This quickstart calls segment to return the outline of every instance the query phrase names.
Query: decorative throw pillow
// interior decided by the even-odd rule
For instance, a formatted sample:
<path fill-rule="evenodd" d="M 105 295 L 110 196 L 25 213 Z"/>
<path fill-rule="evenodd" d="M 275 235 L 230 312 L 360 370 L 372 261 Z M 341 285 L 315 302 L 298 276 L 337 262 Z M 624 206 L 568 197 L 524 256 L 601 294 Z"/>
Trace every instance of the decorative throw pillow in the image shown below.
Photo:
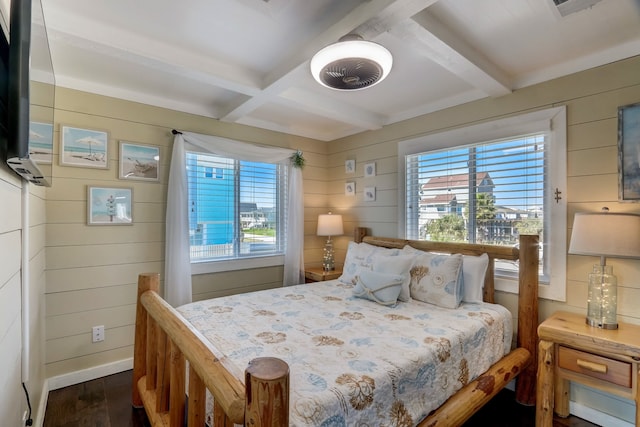
<path fill-rule="evenodd" d="M 476 303 L 483 302 L 483 295 L 484 281 L 489 261 L 489 256 L 485 253 L 478 256 L 467 255 L 463 255 L 463 285 L 464 289 L 462 301 L 469 303 Z M 403 253 L 417 255 L 425 252 L 407 245 L 402 250 Z"/>
<path fill-rule="evenodd" d="M 383 305 L 395 305 L 401 290 L 404 279 L 403 275 L 386 274 L 365 270 L 363 270 L 358 277 L 353 292 L 354 296 L 374 301 Z"/>
<path fill-rule="evenodd" d="M 343 273 L 338 280 L 343 283 L 348 284 L 355 284 L 358 276 L 361 270 L 371 270 L 372 258 L 374 254 L 379 254 L 389 256 L 394 256 L 400 253 L 400 249 L 390 249 L 379 247 L 365 243 L 356 243 L 352 241 L 348 244 L 347 252 L 343 269 Z"/>
<path fill-rule="evenodd" d="M 387 274 L 401 275 L 403 278 L 402 288 L 398 300 L 405 302 L 410 301 L 410 284 L 411 276 L 410 272 L 414 259 L 414 255 L 383 256 L 377 254 L 373 256 L 372 269 L 375 272 Z"/>
<path fill-rule="evenodd" d="M 489 256 L 485 253 L 479 256 L 463 255 L 463 271 L 464 291 L 462 301 L 469 303 L 479 303 L 483 302 L 483 295 L 484 281 L 489 261 Z"/>
<path fill-rule="evenodd" d="M 415 256 L 414 262 L 411 272 L 411 276 L 410 293 L 412 298 L 446 308 L 457 308 L 461 302 L 463 292 L 462 255 L 458 254 L 448 255 L 439 255 L 426 252 Z"/>

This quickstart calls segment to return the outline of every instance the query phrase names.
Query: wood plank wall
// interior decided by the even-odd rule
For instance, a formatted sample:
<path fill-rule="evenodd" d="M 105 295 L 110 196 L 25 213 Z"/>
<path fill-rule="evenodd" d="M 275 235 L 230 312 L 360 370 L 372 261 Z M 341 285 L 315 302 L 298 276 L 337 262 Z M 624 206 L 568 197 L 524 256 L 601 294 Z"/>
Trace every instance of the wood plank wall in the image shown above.
<path fill-rule="evenodd" d="M 46 203 L 47 212 L 46 333 L 46 370 L 49 377 L 60 375 L 132 357 L 137 274 L 145 272 L 164 272 L 164 233 L 168 168 L 173 139 L 171 128 L 221 136 L 251 142 L 303 150 L 308 164 L 304 170 L 306 219 L 305 234 L 309 233 L 307 245 L 311 259 L 314 255 L 313 248 L 321 247 L 321 240 L 315 236 L 315 217 L 324 211 L 326 143 L 217 121 L 207 118 L 57 87 L 56 94 L 54 185 L 48 191 Z M 60 124 L 90 129 L 103 129 L 109 132 L 108 152 L 109 170 L 59 166 Z M 233 293 L 279 286 L 282 282 L 282 267 L 271 267 L 258 270 L 235 271 L 195 276 L 193 282 L 194 300 Z M 133 226 L 86 226 L 86 197 L 88 185 L 99 186 L 129 187 L 133 189 Z M 118 179 L 119 143 L 123 141 L 160 146 L 161 164 L 159 183 Z M 105 325 L 105 342 L 91 343 L 91 328 L 96 325 Z"/>
<path fill-rule="evenodd" d="M 22 323 L 22 279 L 21 275 L 22 245 L 22 204 L 21 200 L 22 184 L 18 177 L 3 164 L 0 168 L 0 199 L 2 203 L 0 214 L 0 347 L 0 364 L 3 368 L 0 374 L 0 419 L 8 425 L 21 425 L 23 412 L 28 409 L 22 386 L 22 328 L 29 328 L 28 379 L 25 384 L 29 392 L 32 405 L 32 419 L 36 418 L 45 380 L 43 359 L 44 349 L 44 261 L 45 210 L 44 206 L 45 188 L 29 186 L 30 222 L 29 232 L 30 236 L 29 254 L 30 268 L 29 299 L 26 303 L 30 313 L 28 325 Z"/>

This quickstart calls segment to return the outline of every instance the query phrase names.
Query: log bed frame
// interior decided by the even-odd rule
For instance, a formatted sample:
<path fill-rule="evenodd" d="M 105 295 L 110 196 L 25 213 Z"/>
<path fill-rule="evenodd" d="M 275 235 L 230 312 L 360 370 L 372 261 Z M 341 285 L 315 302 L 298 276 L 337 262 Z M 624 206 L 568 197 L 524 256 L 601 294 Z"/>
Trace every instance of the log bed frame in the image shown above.
<path fill-rule="evenodd" d="M 277 358 L 260 358 L 252 360 L 245 372 L 245 386 L 225 369 L 209 348 L 206 339 L 175 310 L 159 296 L 159 273 L 148 273 L 139 275 L 135 337 L 132 400 L 133 407 L 144 407 L 152 426 L 183 426 L 186 418 L 188 427 L 205 426 L 205 387 L 214 397 L 214 410 L 213 419 L 215 427 L 232 427 L 234 423 L 255 427 L 268 426 L 287 426 L 289 417 L 289 371 L 286 363 Z M 538 322 L 538 236 L 521 234 L 519 248 L 489 245 L 420 241 L 366 236 L 366 228 L 355 228 L 354 240 L 388 248 L 402 248 L 407 244 L 420 250 L 471 255 L 487 253 L 490 259 L 485 279 L 483 300 L 494 303 L 494 263 L 496 259 L 519 261 L 519 281 L 517 347 L 495 364 L 485 373 L 464 387 L 417 425 L 422 426 L 460 426 L 511 381 L 517 374 L 516 389 L 516 401 L 526 405 L 535 405 L 537 328 Z M 185 399 L 186 381 L 186 361 L 188 361 L 188 397 Z"/>

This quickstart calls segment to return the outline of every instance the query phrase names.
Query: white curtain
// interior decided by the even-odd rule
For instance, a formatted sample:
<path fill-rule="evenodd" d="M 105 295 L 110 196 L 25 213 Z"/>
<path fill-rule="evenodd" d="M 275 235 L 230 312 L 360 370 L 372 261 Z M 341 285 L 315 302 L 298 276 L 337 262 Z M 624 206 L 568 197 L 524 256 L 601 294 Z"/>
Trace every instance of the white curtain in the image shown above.
<path fill-rule="evenodd" d="M 188 195 L 185 153 L 187 149 L 239 160 L 285 164 L 289 169 L 288 215 L 286 219 L 286 245 L 283 286 L 304 283 L 303 236 L 303 186 L 301 168 L 291 166 L 290 157 L 297 151 L 283 148 L 261 146 L 240 142 L 220 137 L 186 132 L 176 133 L 170 167 L 166 219 L 166 237 L 164 295 L 167 302 L 173 306 L 178 306 L 192 301 L 191 270 L 189 248 Z"/>

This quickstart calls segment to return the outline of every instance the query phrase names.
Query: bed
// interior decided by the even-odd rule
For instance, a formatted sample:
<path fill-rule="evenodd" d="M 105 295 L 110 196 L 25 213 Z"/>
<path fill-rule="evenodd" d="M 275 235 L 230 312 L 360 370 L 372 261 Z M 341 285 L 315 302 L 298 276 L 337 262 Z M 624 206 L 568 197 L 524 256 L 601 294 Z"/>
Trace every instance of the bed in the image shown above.
<path fill-rule="evenodd" d="M 518 247 L 418 241 L 367 236 L 365 228 L 357 228 L 347 254 L 347 263 L 359 249 L 375 253 L 373 264 L 351 276 L 347 265 L 342 279 L 197 302 L 175 309 L 158 297 L 159 275 L 154 273 L 139 275 L 134 362 L 133 406 L 144 407 L 153 426 L 198 425 L 230 426 L 238 423 L 252 426 L 309 425 L 400 425 L 441 426 L 460 425 L 517 376 L 516 398 L 521 404 L 534 405 L 537 313 L 538 236 L 521 235 Z M 433 271 L 439 263 L 454 264 L 460 259 L 486 258 L 486 273 L 479 289 L 483 301 L 463 300 L 455 308 L 446 306 L 450 300 L 425 301 L 406 299 L 386 301 L 389 288 L 396 297 L 406 291 L 407 282 L 375 267 L 396 268 L 408 257 L 430 260 Z M 512 325 L 509 311 L 493 303 L 495 260 L 519 263 L 519 295 L 516 345 L 511 345 Z M 207 412 L 207 395 L 213 396 L 213 414 Z M 369 289 L 376 280 L 383 284 L 381 293 Z M 412 281 L 419 270 L 413 260 Z"/>

